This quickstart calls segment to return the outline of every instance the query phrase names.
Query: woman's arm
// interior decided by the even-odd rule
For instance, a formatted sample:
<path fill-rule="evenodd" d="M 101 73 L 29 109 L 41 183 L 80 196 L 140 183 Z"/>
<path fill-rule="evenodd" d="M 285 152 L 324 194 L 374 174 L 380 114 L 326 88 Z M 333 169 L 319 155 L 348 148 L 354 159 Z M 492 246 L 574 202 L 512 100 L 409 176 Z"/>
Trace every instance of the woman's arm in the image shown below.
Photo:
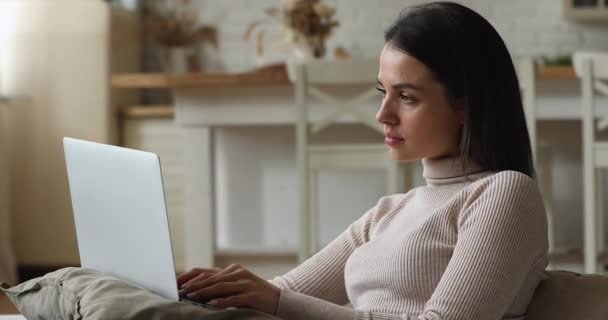
<path fill-rule="evenodd" d="M 481 185 L 471 196 L 459 218 L 458 240 L 449 264 L 431 298 L 427 303 L 422 314 L 415 317 L 404 315 L 394 315 L 363 311 L 357 311 L 287 290 L 282 291 L 277 315 L 285 319 L 296 320 L 300 319 L 343 320 L 359 319 L 406 320 L 458 320 L 462 319 L 493 320 L 503 317 L 519 292 L 522 285 L 535 263 L 545 263 L 547 246 L 547 229 L 545 213 L 541 197 L 534 181 L 524 175 L 513 172 L 498 173 L 487 185 Z"/>
<path fill-rule="evenodd" d="M 282 289 L 286 289 L 341 305 L 347 304 L 348 300 L 345 288 L 344 271 L 346 262 L 354 250 L 369 240 L 371 229 L 383 215 L 391 211 L 397 210 L 404 195 L 385 197 L 379 200 L 378 204 L 353 223 L 340 235 L 316 254 L 294 269 L 282 276 L 275 278 L 270 282 Z"/>
<path fill-rule="evenodd" d="M 291 309 L 289 304 L 281 306 L 279 302 L 292 293 L 314 301 L 321 301 L 326 305 L 340 307 L 336 304 L 344 304 L 348 302 L 344 281 L 344 267 L 347 260 L 354 250 L 369 240 L 374 227 L 385 214 L 396 211 L 405 198 L 401 195 L 381 198 L 377 205 L 352 224 L 339 236 L 327 246 L 308 260 L 285 275 L 270 281 L 263 280 L 240 265 L 232 265 L 222 270 L 212 269 L 195 269 L 181 276 L 178 283 L 183 284 L 180 290 L 180 295 L 189 299 L 203 302 L 212 300 L 217 307 L 237 307 L 250 308 L 273 314 L 279 309 L 284 310 Z"/>

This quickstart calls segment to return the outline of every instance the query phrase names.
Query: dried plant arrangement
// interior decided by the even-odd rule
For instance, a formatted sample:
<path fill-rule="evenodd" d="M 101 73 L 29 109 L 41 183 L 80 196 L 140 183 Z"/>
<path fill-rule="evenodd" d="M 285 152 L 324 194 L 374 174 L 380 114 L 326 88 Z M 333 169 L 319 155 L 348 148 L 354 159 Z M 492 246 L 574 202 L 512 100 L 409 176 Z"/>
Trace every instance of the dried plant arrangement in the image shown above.
<path fill-rule="evenodd" d="M 145 30 L 147 35 L 156 43 L 164 47 L 189 47 L 201 42 L 206 42 L 215 47 L 218 45 L 217 32 L 216 28 L 208 25 L 201 24 L 195 10 L 191 10 L 191 0 L 180 0 L 171 6 L 153 1 L 146 2 L 143 8 L 143 12 L 145 20 Z"/>
<path fill-rule="evenodd" d="M 281 31 L 283 35 L 283 42 L 297 47 L 310 48 L 314 57 L 319 58 L 324 56 L 326 51 L 325 46 L 326 39 L 331 35 L 333 29 L 339 25 L 338 21 L 335 18 L 336 9 L 328 5 L 319 0 L 283 0 L 282 7 L 278 8 L 273 7 L 265 10 L 265 12 L 268 17 L 255 20 L 249 23 L 246 28 L 244 35 L 245 41 L 248 41 L 257 29 L 256 38 L 256 53 L 261 56 L 264 51 L 263 40 L 264 34 L 264 30 L 258 30 L 259 26 L 270 21 L 278 22 L 281 26 Z"/>

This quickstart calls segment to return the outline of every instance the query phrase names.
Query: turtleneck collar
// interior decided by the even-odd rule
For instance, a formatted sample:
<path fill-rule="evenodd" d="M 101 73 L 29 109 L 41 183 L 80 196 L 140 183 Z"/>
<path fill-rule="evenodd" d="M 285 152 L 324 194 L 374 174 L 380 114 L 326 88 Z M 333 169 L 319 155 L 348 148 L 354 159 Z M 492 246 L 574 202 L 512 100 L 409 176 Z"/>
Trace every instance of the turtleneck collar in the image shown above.
<path fill-rule="evenodd" d="M 460 156 L 453 156 L 439 159 L 422 159 L 423 169 L 423 176 L 429 186 L 434 185 L 441 185 L 457 183 L 473 180 L 476 180 L 477 173 L 483 173 L 484 169 L 479 164 L 472 160 L 469 160 L 467 164 L 466 173 L 463 169 L 464 158 Z"/>

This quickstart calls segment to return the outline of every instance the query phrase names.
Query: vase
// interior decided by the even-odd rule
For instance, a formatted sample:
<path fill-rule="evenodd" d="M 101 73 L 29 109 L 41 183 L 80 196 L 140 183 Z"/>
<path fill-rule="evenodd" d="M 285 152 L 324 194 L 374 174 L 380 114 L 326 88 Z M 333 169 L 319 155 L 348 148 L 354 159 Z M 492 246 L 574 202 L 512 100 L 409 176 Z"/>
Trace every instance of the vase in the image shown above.
<path fill-rule="evenodd" d="M 293 46 L 293 56 L 296 60 L 303 61 L 311 60 L 315 58 L 314 53 L 314 49 L 310 46 L 302 44 L 297 44 Z"/>
<path fill-rule="evenodd" d="M 194 54 L 192 48 L 184 47 L 169 47 L 164 50 L 163 55 L 161 59 L 161 63 L 163 70 L 167 73 L 177 74 L 186 73 L 190 72 L 189 63 L 190 57 Z"/>
<path fill-rule="evenodd" d="M 315 36 L 302 39 L 293 45 L 294 56 L 298 59 L 308 60 L 309 59 L 322 59 L 325 55 L 326 52 L 325 41 L 322 37 Z"/>
<path fill-rule="evenodd" d="M 287 71 L 290 81 L 295 82 L 295 69 L 297 65 L 305 63 L 314 60 L 323 58 L 324 50 L 325 48 L 323 43 L 316 45 L 314 43 L 306 42 L 299 42 L 301 43 L 296 43 L 291 46 L 291 54 L 288 58 L 286 62 Z"/>

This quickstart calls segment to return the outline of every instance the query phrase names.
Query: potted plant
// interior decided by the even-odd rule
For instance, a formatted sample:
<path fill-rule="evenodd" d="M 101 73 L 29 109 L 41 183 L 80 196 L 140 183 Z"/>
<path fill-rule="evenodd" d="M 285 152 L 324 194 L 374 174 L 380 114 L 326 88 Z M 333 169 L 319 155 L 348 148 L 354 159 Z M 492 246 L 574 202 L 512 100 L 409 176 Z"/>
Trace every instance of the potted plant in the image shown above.
<path fill-rule="evenodd" d="M 264 31 L 258 27 L 270 21 L 281 24 L 282 37 L 283 43 L 291 46 L 296 57 L 305 59 L 308 58 L 322 58 L 326 52 L 325 42 L 330 36 L 333 29 L 339 25 L 335 17 L 336 9 L 319 0 L 283 0 L 283 5 L 279 8 L 270 8 L 265 10 L 267 18 L 255 20 L 248 24 L 246 28 L 244 37 L 246 41 L 250 39 L 255 32 L 256 34 L 256 55 L 261 56 L 264 52 L 263 39 L 264 35 Z"/>
<path fill-rule="evenodd" d="M 182 73 L 192 71 L 196 71 L 201 68 L 196 58 L 197 54 L 195 46 L 203 42 L 209 44 L 216 49 L 218 44 L 217 37 L 217 32 L 214 27 L 200 23 L 197 15 L 193 9 L 189 0 L 181 0 L 178 2 L 172 2 L 173 5 L 164 4 L 164 6 L 153 2 L 147 2 L 143 9 L 145 21 L 145 31 L 152 41 L 161 47 L 160 61 L 162 66 L 165 71 L 173 73 Z"/>

